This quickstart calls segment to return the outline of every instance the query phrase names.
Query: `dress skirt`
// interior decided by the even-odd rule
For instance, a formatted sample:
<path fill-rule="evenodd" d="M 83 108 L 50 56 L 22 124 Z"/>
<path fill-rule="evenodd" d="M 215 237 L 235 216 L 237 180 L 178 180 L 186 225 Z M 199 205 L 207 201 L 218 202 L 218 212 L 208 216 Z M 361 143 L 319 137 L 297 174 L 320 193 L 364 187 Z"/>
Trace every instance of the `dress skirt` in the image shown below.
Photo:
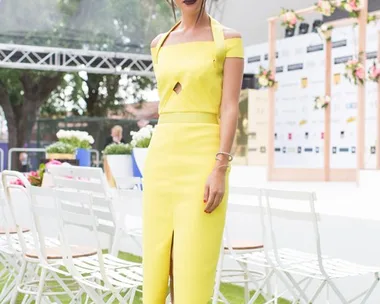
<path fill-rule="evenodd" d="M 144 173 L 143 227 L 143 261 L 144 271 L 143 304 L 164 304 L 168 291 L 168 281 L 171 256 L 173 260 L 174 296 L 175 304 L 206 304 L 212 295 L 225 221 L 227 192 L 222 203 L 212 214 L 205 213 L 204 192 L 206 182 L 215 164 L 215 156 L 219 149 L 219 125 L 215 123 L 200 123 L 195 121 L 188 123 L 179 122 L 165 123 L 158 122 L 149 148 Z M 226 180 L 226 190 L 228 185 Z"/>

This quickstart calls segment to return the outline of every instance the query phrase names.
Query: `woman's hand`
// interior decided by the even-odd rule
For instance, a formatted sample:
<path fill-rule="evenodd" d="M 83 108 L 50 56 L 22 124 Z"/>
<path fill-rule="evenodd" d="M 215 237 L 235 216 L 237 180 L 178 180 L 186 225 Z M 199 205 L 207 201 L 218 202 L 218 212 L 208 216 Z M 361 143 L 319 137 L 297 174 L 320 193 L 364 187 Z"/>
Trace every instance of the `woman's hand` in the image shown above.
<path fill-rule="evenodd" d="M 204 195 L 204 202 L 206 206 L 204 211 L 207 213 L 211 213 L 219 206 L 223 199 L 225 191 L 225 177 L 227 169 L 227 165 L 218 164 L 214 169 L 210 175 L 206 183 Z"/>

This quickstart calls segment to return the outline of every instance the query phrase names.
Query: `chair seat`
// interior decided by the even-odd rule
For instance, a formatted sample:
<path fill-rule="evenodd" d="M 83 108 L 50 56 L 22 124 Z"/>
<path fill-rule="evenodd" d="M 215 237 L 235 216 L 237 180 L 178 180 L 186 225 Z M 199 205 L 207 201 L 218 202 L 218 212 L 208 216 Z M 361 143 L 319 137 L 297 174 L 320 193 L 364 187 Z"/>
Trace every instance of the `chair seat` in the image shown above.
<path fill-rule="evenodd" d="M 5 235 L 8 229 L 8 233 L 11 234 L 16 234 L 17 232 L 16 227 L 9 228 L 7 229 L 4 227 L 0 227 L 0 235 Z M 26 233 L 30 231 L 30 229 L 26 228 L 22 228 L 22 233 Z"/>
<path fill-rule="evenodd" d="M 302 275 L 306 277 L 323 280 L 327 277 L 321 272 L 317 255 L 305 252 L 284 248 L 282 248 L 277 251 L 281 260 L 281 266 L 276 263 L 274 252 L 270 250 L 269 257 L 276 268 L 280 269 L 283 271 L 295 274 Z M 363 266 L 363 265 L 356 264 L 343 260 L 330 258 L 326 256 L 322 256 L 322 263 L 328 277 L 333 278 L 342 278 L 346 277 L 376 273 L 380 272 L 380 268 Z M 238 260 L 245 263 L 266 267 L 271 267 L 266 258 L 264 252 L 257 252 L 255 253 L 250 253 L 239 256 Z"/>
<path fill-rule="evenodd" d="M 251 241 L 232 241 L 230 245 L 231 245 L 232 249 L 237 251 L 241 250 L 242 251 L 252 250 L 256 250 L 263 249 L 264 248 L 263 244 L 255 243 Z M 226 250 L 230 249 L 229 248 L 227 245 L 223 248 Z"/>
<path fill-rule="evenodd" d="M 97 254 L 97 253 L 96 249 L 92 248 L 88 248 L 79 246 L 71 246 L 71 251 L 73 259 L 74 258 L 79 258 L 92 256 Z M 60 255 L 61 249 L 62 248 L 56 247 L 49 247 L 51 248 L 46 248 L 47 258 L 48 259 L 61 259 L 63 258 L 61 254 Z M 34 259 L 38 259 L 38 255 L 34 249 L 29 249 L 26 253 L 26 257 Z"/>

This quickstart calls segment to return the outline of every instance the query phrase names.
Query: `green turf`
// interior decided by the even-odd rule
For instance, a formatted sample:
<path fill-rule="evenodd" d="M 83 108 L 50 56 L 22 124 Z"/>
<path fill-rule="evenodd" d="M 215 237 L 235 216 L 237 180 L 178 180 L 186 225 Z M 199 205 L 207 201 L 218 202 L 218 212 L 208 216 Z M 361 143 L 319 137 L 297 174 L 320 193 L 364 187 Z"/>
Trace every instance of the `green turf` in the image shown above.
<path fill-rule="evenodd" d="M 243 288 L 239 286 L 230 284 L 222 284 L 221 291 L 228 301 L 232 304 L 240 304 L 244 303 L 243 300 Z M 141 262 L 141 257 L 140 257 L 125 253 L 120 253 L 119 257 L 130 261 L 137 262 Z M 141 294 L 137 294 L 134 301 L 134 304 L 142 304 Z M 69 304 L 69 299 L 67 298 L 61 298 L 62 304 Z M 254 304 L 260 304 L 264 303 L 264 298 L 259 298 Z M 291 302 L 284 300 L 279 300 L 278 303 L 281 304 L 288 304 Z M 20 295 L 16 303 L 21 304 L 22 302 L 22 295 Z"/>

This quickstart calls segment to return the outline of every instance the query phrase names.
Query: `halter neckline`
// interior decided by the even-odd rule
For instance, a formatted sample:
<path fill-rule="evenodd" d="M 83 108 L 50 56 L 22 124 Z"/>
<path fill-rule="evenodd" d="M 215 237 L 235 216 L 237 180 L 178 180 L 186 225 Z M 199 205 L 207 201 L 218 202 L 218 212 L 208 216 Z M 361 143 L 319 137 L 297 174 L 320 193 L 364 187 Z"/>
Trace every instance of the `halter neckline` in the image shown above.
<path fill-rule="evenodd" d="M 223 28 L 221 24 L 209 15 L 210 22 L 212 31 L 213 39 L 214 40 L 206 41 L 210 43 L 214 42 L 215 46 L 215 60 L 217 61 L 224 60 L 225 54 L 225 45 Z M 159 53 L 169 35 L 181 24 L 181 19 L 167 32 L 162 36 L 158 43 L 156 47 L 156 51 L 153 59 L 155 64 L 159 63 L 158 62 Z M 184 43 L 174 44 L 175 45 L 179 45 Z M 201 42 L 199 41 L 191 41 L 194 42 Z"/>

